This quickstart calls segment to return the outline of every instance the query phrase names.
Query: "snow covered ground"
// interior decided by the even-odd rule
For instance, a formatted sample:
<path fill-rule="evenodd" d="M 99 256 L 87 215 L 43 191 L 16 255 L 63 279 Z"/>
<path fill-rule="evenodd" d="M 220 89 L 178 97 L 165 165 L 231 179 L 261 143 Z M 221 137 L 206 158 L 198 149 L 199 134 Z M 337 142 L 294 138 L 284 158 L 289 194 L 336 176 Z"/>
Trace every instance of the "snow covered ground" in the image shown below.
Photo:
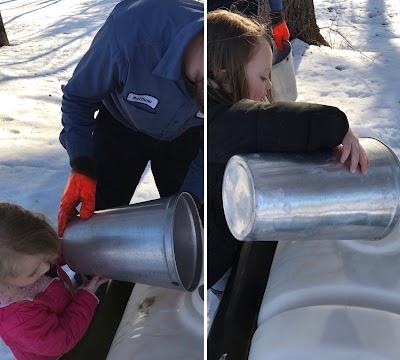
<path fill-rule="evenodd" d="M 29 209 L 45 213 L 55 226 L 60 199 L 70 170 L 67 155 L 57 139 L 61 128 L 61 85 L 66 83 L 79 60 L 89 46 L 93 37 L 111 10 L 120 1 L 114 0 L 0 0 L 0 9 L 11 46 L 0 48 L 0 199 L 17 203 Z M 309 46 L 297 40 L 293 42 L 294 60 L 297 75 L 298 101 L 315 102 L 338 106 L 347 114 L 352 127 L 361 136 L 372 136 L 386 142 L 400 158 L 400 7 L 398 0 L 314 0 L 318 25 L 333 48 Z M 137 202 L 159 197 L 149 168 L 131 202 Z M 0 359 L 7 358 L 0 350 Z"/>
<path fill-rule="evenodd" d="M 0 9 L 11 46 L 0 48 L 0 199 L 14 202 L 36 211 L 44 212 L 55 226 L 60 198 L 64 189 L 70 170 L 67 153 L 59 143 L 58 136 L 61 129 L 61 85 L 67 82 L 79 60 L 88 48 L 95 34 L 113 8 L 120 1 L 114 0 L 47 0 L 30 1 L 26 0 L 0 0 Z M 151 171 L 147 171 L 146 175 L 133 199 L 136 202 L 159 197 L 151 175 Z"/>
<path fill-rule="evenodd" d="M 383 141 L 393 149 L 399 158 L 400 156 L 400 4 L 396 0 L 314 0 L 317 22 L 326 40 L 331 44 L 332 48 L 308 46 L 296 43 L 294 56 L 299 94 L 298 100 L 323 103 L 340 107 L 348 116 L 351 125 L 360 136 L 373 136 Z"/>

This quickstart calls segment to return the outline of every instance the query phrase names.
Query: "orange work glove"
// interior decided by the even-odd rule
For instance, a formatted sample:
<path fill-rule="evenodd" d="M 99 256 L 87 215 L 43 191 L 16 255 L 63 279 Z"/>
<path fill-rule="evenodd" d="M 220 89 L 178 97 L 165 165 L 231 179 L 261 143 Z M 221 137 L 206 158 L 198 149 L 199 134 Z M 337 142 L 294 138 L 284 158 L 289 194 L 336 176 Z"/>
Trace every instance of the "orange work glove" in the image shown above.
<path fill-rule="evenodd" d="M 76 207 L 78 204 L 82 202 L 80 213 L 81 218 L 86 219 L 90 218 L 93 215 L 95 206 L 96 181 L 93 179 L 83 174 L 72 171 L 67 182 L 66 187 L 60 202 L 60 210 L 58 214 L 58 235 L 61 237 L 69 220 L 78 214 Z"/>
<path fill-rule="evenodd" d="M 285 21 L 283 21 L 278 24 L 272 27 L 273 37 L 276 44 L 279 50 L 282 51 L 284 48 L 283 40 L 289 40 L 290 36 L 290 34 L 287 25 Z"/>

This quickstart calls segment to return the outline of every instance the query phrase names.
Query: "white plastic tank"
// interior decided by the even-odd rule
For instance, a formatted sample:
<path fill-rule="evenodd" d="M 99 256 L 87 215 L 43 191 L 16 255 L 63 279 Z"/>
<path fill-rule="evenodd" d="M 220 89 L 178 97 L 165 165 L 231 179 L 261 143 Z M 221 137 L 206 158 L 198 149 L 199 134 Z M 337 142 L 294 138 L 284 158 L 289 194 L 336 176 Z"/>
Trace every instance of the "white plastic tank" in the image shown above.
<path fill-rule="evenodd" d="M 381 241 L 344 240 L 338 241 L 301 241 L 279 242 L 258 319 L 258 327 L 253 337 L 249 359 L 254 360 L 268 359 L 291 360 L 337 359 L 388 360 L 400 359 L 400 348 L 397 344 L 400 334 L 400 229 L 398 226 L 391 235 Z"/>
<path fill-rule="evenodd" d="M 191 293 L 139 284 L 136 284 L 133 290 L 116 333 L 108 355 L 107 360 L 147 360 L 151 359 L 198 360 L 204 360 L 203 342 L 204 336 L 204 316 L 202 290 L 197 289 Z"/>
<path fill-rule="evenodd" d="M 400 360 L 400 348 L 397 343 L 400 336 L 400 316 L 392 313 L 379 310 L 358 307 L 335 305 L 320 305 L 300 308 L 284 312 L 274 316 L 261 324 L 254 335 L 252 341 L 249 358 L 251 360 L 371 360 Z"/>

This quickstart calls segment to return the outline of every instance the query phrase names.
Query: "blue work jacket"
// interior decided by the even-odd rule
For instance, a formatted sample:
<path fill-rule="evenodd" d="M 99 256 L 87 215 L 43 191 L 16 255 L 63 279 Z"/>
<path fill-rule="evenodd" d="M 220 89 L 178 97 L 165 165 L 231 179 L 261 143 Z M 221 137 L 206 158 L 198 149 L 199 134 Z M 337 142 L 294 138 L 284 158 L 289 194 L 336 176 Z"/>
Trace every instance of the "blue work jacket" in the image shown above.
<path fill-rule="evenodd" d="M 60 135 L 60 142 L 67 150 L 71 163 L 78 157 L 94 158 L 92 134 L 95 122 L 94 114 L 103 102 L 113 117 L 129 128 L 146 134 L 156 139 L 168 141 L 174 139 L 191 127 L 203 125 L 204 121 L 203 116 L 199 111 L 194 95 L 188 91 L 182 72 L 182 58 L 185 48 L 193 37 L 204 28 L 204 3 L 192 0 L 125 0 L 117 5 L 95 37 L 89 49 L 80 61 L 67 85 L 62 86 L 62 119 L 63 129 Z M 204 156 L 202 145 L 198 155 L 192 163 L 181 190 L 189 192 L 202 199 L 204 195 L 203 182 Z"/>

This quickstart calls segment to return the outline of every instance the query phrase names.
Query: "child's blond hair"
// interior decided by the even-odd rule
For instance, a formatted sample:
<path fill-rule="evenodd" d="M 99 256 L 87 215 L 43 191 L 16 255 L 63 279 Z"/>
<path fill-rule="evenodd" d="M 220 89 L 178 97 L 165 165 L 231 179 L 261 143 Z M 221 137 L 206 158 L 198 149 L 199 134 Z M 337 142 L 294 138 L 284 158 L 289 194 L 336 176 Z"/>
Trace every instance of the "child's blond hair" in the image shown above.
<path fill-rule="evenodd" d="M 14 277 L 18 275 L 16 272 L 17 267 L 16 254 L 39 255 L 43 255 L 48 261 L 52 261 L 57 257 L 60 245 L 60 240 L 56 232 L 43 214 L 31 212 L 18 205 L 7 202 L 0 201 L 0 280 L 10 277 Z"/>
<path fill-rule="evenodd" d="M 245 70 L 246 66 L 254 55 L 259 47 L 260 41 L 266 41 L 274 51 L 273 41 L 269 33 L 270 29 L 268 25 L 253 18 L 249 18 L 240 13 L 223 10 L 216 10 L 208 13 L 207 18 L 207 78 L 218 85 L 218 90 L 215 94 L 213 88 L 209 89 L 209 95 L 213 96 L 224 102 L 235 103 L 245 98 L 249 98 L 249 88 Z M 228 94 L 224 89 L 224 83 L 228 84 L 232 91 Z M 267 96 L 270 102 L 272 102 L 272 97 L 270 91 Z"/>

